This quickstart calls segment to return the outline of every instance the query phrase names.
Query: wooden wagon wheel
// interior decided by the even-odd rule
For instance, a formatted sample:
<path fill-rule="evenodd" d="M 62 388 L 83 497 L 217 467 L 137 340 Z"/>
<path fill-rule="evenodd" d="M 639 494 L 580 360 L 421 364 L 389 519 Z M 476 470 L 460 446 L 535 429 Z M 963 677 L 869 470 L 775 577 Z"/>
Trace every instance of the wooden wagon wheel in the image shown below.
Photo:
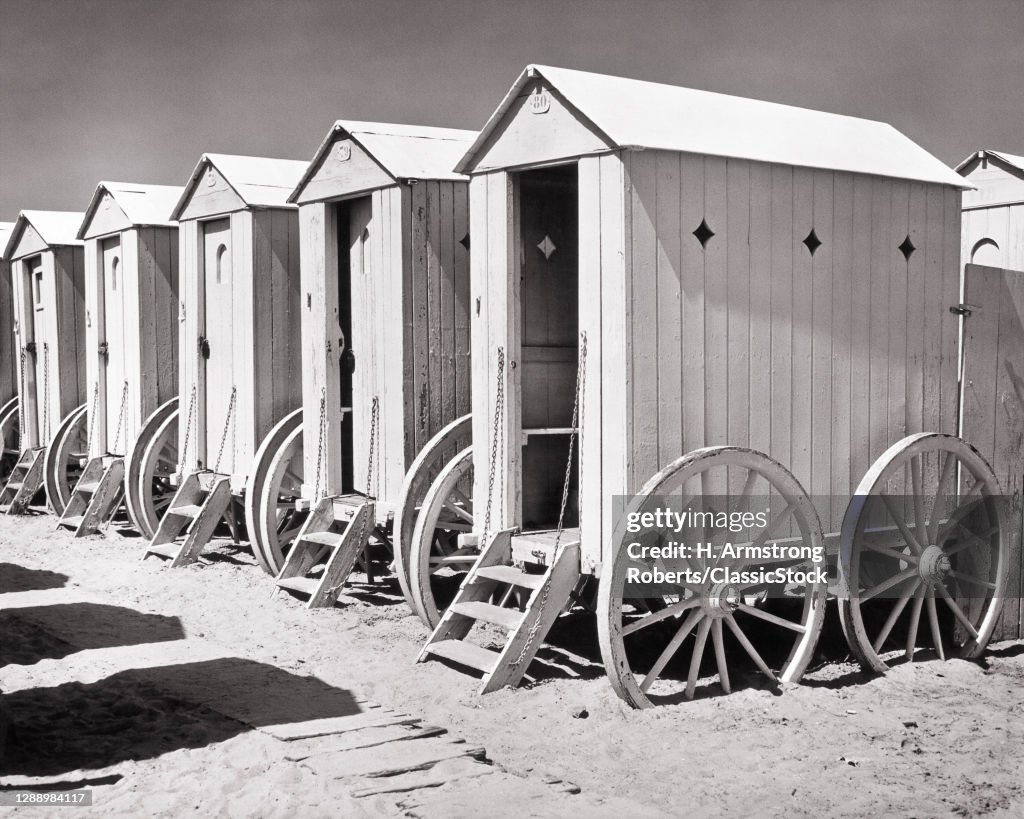
<path fill-rule="evenodd" d="M 147 418 L 125 458 L 125 498 L 129 516 L 137 530 L 149 540 L 154 536 L 161 520 L 173 497 L 175 489 L 169 482 L 177 466 L 178 448 L 177 444 L 179 403 L 178 398 L 173 398 L 160 406 Z"/>
<path fill-rule="evenodd" d="M 911 661 L 917 648 L 930 647 L 943 660 L 948 650 L 960 657 L 976 657 L 983 651 L 998 618 L 1007 575 L 1009 543 L 1008 530 L 997 478 L 984 458 L 963 440 L 947 434 L 921 433 L 904 438 L 882 454 L 860 482 L 844 516 L 840 547 L 840 570 L 845 590 L 839 605 L 843 629 L 851 649 L 864 669 L 881 673 L 902 656 Z"/>
<path fill-rule="evenodd" d="M 414 529 L 409 552 L 409 576 L 411 604 L 420 619 L 432 629 L 436 626 L 444 609 L 450 604 L 464 577 L 478 557 L 479 551 L 476 547 L 459 547 L 457 540 L 460 534 L 473 531 L 474 514 L 472 501 L 473 467 L 472 447 L 467 447 L 443 468 L 424 496 Z"/>
<path fill-rule="evenodd" d="M 410 557 L 416 523 L 424 498 L 443 467 L 450 462 L 451 456 L 471 442 L 472 416 L 467 414 L 448 424 L 431 439 L 412 463 L 404 479 L 398 502 L 393 529 L 395 569 L 403 593 L 408 604 L 416 611 L 412 588 L 414 584 Z"/>
<path fill-rule="evenodd" d="M 749 510 L 752 499 L 768 511 L 739 543 L 759 547 L 783 541 L 802 555 L 793 559 L 766 558 L 727 563 L 752 575 L 788 567 L 796 576 L 824 566 L 823 534 L 817 512 L 797 480 L 780 464 L 758 451 L 733 447 L 708 447 L 684 455 L 652 477 L 629 504 L 613 535 L 618 551 L 599 579 L 598 622 L 602 658 L 613 688 L 630 706 L 641 707 L 694 695 L 710 636 L 719 682 L 724 693 L 731 692 L 730 654 L 761 672 L 775 683 L 798 681 L 812 656 L 823 621 L 828 586 L 818 579 L 780 584 L 714 575 L 728 565 L 720 556 L 706 557 L 694 553 L 679 566 L 704 575 L 705 581 L 649 587 L 627 586 L 627 569 L 638 564 L 625 545 L 635 541 L 654 546 L 661 534 L 631 535 L 626 530 L 627 513 L 648 511 L 672 500 L 682 510 L 721 512 Z M 672 533 L 684 542 L 711 542 L 718 550 L 728 538 L 725 530 L 693 529 L 696 540 Z M 690 657 L 673 672 L 671 662 L 681 652 Z M 706 487 L 723 486 L 722 497 L 708 497 Z M 683 645 L 692 632 L 696 637 L 691 645 Z M 737 643 L 727 651 L 728 635 Z M 642 569 L 655 564 L 640 562 Z"/>
<path fill-rule="evenodd" d="M 274 427 L 262 442 L 256 454 L 252 475 L 246 490 L 245 509 L 248 535 L 257 561 L 266 572 L 276 575 L 284 564 L 284 559 L 290 546 L 308 515 L 306 511 L 300 512 L 295 509 L 295 501 L 302 497 L 302 485 L 304 480 L 303 411 L 299 409 L 289 414 Z"/>
<path fill-rule="evenodd" d="M 0 482 L 6 483 L 21 454 L 19 447 L 20 440 L 19 429 L 19 400 L 16 396 L 0 408 L 0 446 L 2 446 L 2 455 L 0 455 Z"/>
<path fill-rule="evenodd" d="M 46 449 L 44 475 L 47 500 L 52 512 L 58 516 L 63 514 L 83 468 L 81 460 L 87 456 L 87 405 L 83 404 L 68 414 L 61 423 Z"/>

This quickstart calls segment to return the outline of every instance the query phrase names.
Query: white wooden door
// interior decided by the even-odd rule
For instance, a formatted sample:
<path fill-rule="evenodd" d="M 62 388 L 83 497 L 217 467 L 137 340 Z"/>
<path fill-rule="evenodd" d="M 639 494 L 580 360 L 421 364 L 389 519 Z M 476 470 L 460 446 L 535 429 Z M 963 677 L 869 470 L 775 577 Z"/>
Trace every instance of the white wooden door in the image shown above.
<path fill-rule="evenodd" d="M 205 378 L 205 425 L 206 433 L 204 465 L 226 471 L 234 470 L 230 445 L 226 446 L 220 465 L 216 464 L 218 450 L 228 418 L 231 391 L 235 381 L 233 349 L 233 305 L 232 250 L 229 219 L 222 219 L 204 223 L 204 293 L 205 309 L 203 334 L 208 356 L 201 365 L 200 378 Z"/>
<path fill-rule="evenodd" d="M 28 437 L 38 446 L 48 443 L 42 438 L 48 431 L 44 422 L 44 411 L 46 404 L 44 397 L 44 356 L 43 343 L 45 339 L 45 316 L 43 290 L 43 265 L 40 256 L 25 262 L 24 286 L 26 327 L 23 328 L 23 337 L 27 345 L 34 345 L 35 353 L 26 353 L 24 385 L 26 396 L 25 413 L 32 432 Z"/>
<path fill-rule="evenodd" d="M 119 238 L 104 240 L 102 247 L 101 292 L 102 296 L 100 337 L 101 349 L 106 351 L 100 360 L 100 382 L 99 387 L 105 408 L 104 416 L 105 444 L 107 451 L 121 455 L 126 451 L 124 417 L 127 407 L 123 398 L 125 380 L 127 376 L 125 364 L 126 352 L 124 291 L 122 253 Z"/>

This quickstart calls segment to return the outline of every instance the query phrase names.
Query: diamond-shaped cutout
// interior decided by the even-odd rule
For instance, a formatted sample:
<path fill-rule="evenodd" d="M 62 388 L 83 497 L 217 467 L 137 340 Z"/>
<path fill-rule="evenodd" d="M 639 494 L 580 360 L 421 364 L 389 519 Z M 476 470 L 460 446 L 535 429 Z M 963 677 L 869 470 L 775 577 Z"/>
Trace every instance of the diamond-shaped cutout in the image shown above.
<path fill-rule="evenodd" d="M 703 218 L 701 223 L 693 232 L 693 234 L 700 243 L 702 247 L 706 247 L 707 243 L 715 234 L 707 224 Z"/>
<path fill-rule="evenodd" d="M 822 242 L 816 234 L 815 230 L 812 228 L 809 234 L 805 238 L 803 242 L 811 254 L 813 256 L 817 249 L 821 246 Z"/>
<path fill-rule="evenodd" d="M 916 249 L 908 234 L 898 248 L 902 253 L 907 261 Z"/>
<path fill-rule="evenodd" d="M 549 236 L 546 235 L 542 241 L 537 246 L 545 256 L 546 260 L 550 258 L 557 248 Z"/>
<path fill-rule="evenodd" d="M 470 234 L 467 232 L 463 238 L 459 240 L 459 244 L 463 246 L 467 251 L 470 250 Z"/>

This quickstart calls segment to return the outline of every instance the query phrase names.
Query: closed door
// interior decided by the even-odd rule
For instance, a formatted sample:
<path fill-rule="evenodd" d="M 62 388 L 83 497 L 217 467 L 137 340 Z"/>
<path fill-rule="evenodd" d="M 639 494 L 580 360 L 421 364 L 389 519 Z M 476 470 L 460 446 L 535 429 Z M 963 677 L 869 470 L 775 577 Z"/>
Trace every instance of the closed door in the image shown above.
<path fill-rule="evenodd" d="M 105 403 L 106 450 L 122 455 L 126 448 L 125 414 L 127 410 L 124 387 L 126 377 L 125 356 L 126 349 L 123 269 L 119 238 L 104 240 L 102 247 L 102 304 L 100 308 L 100 338 L 101 350 L 99 387 Z"/>
<path fill-rule="evenodd" d="M 228 218 L 204 223 L 204 293 L 205 301 L 204 330 L 204 349 L 208 351 L 205 364 L 201 364 L 200 377 L 205 379 L 205 397 L 206 454 L 205 465 L 223 471 L 234 470 L 232 450 L 228 446 L 218 466 L 216 460 L 224 429 L 229 422 L 228 413 L 232 388 L 235 382 L 232 336 L 233 287 L 230 224 Z"/>

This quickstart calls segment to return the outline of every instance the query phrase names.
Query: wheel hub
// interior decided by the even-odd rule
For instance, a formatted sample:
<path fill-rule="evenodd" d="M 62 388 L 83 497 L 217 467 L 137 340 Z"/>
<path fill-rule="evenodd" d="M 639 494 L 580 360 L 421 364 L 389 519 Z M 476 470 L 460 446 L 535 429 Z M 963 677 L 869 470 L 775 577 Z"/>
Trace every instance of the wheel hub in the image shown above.
<path fill-rule="evenodd" d="M 736 609 L 740 601 L 739 590 L 731 584 L 722 582 L 712 585 L 705 593 L 702 604 L 707 616 L 717 619 L 724 618 L 727 614 Z"/>
<path fill-rule="evenodd" d="M 951 569 L 950 560 L 941 547 L 934 545 L 930 545 L 924 551 L 920 558 L 919 569 L 920 576 L 927 582 L 932 584 L 942 581 Z"/>

